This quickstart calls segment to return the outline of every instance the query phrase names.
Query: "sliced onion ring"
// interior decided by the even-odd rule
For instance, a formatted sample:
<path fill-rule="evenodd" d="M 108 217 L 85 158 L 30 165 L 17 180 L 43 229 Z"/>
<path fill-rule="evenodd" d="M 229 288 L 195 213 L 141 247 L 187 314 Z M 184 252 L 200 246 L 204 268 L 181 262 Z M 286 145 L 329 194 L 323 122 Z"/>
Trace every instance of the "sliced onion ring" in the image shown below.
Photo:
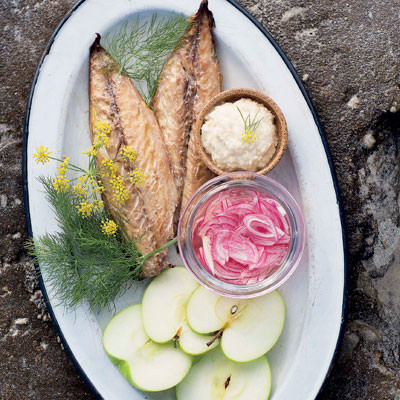
<path fill-rule="evenodd" d="M 286 212 L 283 206 L 275 199 L 259 192 L 249 189 L 228 189 L 211 198 L 206 204 L 202 213 L 194 222 L 193 242 L 200 244 L 195 250 L 199 260 L 206 270 L 217 278 L 226 282 L 239 285 L 256 283 L 265 279 L 277 270 L 283 263 L 287 256 L 291 239 L 291 234 Z"/>

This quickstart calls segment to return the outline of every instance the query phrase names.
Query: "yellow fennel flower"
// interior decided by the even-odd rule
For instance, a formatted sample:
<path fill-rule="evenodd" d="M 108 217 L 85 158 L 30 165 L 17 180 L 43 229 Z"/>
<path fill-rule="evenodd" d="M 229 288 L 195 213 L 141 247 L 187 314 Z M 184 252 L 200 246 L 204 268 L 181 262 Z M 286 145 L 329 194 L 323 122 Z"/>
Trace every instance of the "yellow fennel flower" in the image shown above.
<path fill-rule="evenodd" d="M 241 139 L 245 141 L 246 143 L 250 144 L 257 140 L 258 138 L 258 134 L 253 130 L 247 129 L 246 128 L 242 134 Z"/>
<path fill-rule="evenodd" d="M 94 149 L 98 149 L 105 146 L 108 146 L 109 140 L 109 138 L 105 133 L 101 132 L 103 133 L 98 133 L 95 137 L 93 144 Z"/>
<path fill-rule="evenodd" d="M 102 186 L 101 186 L 95 177 L 91 175 L 87 174 L 81 176 L 79 176 L 77 180 L 79 181 L 72 187 L 73 191 L 73 193 L 78 195 L 81 198 L 88 196 L 89 192 L 88 185 L 90 185 L 92 190 L 92 193 L 98 193 L 100 194 L 106 189 Z"/>
<path fill-rule="evenodd" d="M 70 182 L 66 177 L 66 175 L 69 163 L 69 157 L 65 157 L 64 161 L 59 164 L 58 166 L 58 170 L 59 174 L 54 178 L 52 183 L 54 188 L 58 193 L 65 192 L 66 192 L 69 187 L 69 182 Z"/>
<path fill-rule="evenodd" d="M 98 187 L 93 188 L 93 193 L 98 193 L 100 194 L 104 192 L 105 191 L 105 187 L 101 185 L 96 186 Z"/>
<path fill-rule="evenodd" d="M 88 195 L 88 193 L 86 185 L 84 186 L 82 186 L 78 184 L 72 187 L 73 191 L 73 193 L 79 195 L 77 196 L 81 198 L 84 197 Z"/>
<path fill-rule="evenodd" d="M 78 177 L 78 183 L 72 187 L 73 191 L 73 193 L 77 194 L 81 198 L 86 196 L 88 195 L 87 184 L 87 175 L 83 175 L 83 176 Z"/>
<path fill-rule="evenodd" d="M 136 152 L 128 146 L 124 146 L 121 151 L 120 153 L 123 158 L 130 162 L 134 162 L 136 158 Z"/>
<path fill-rule="evenodd" d="M 94 205 L 89 203 L 86 201 L 80 201 L 82 202 L 78 205 L 76 207 L 78 211 L 82 216 L 84 218 L 89 217 L 92 212 L 94 208 Z"/>
<path fill-rule="evenodd" d="M 98 150 L 103 147 L 108 146 L 109 142 L 109 138 L 104 132 L 100 132 L 95 136 L 91 149 L 82 152 L 82 154 L 86 154 L 90 156 L 96 157 L 98 153 Z"/>
<path fill-rule="evenodd" d="M 101 200 L 95 199 L 93 203 L 93 206 L 94 210 L 99 210 L 103 208 L 104 204 L 105 203 Z"/>
<path fill-rule="evenodd" d="M 102 231 L 105 235 L 114 236 L 116 236 L 115 235 L 117 231 L 117 226 L 115 222 L 107 218 L 104 222 L 103 220 L 101 226 Z"/>
<path fill-rule="evenodd" d="M 90 149 L 86 151 L 82 151 L 82 154 L 85 154 L 89 156 L 96 157 L 98 153 L 98 149 L 95 149 L 92 145 L 91 149 Z"/>
<path fill-rule="evenodd" d="M 66 174 L 67 172 L 68 167 L 69 163 L 69 157 L 65 157 L 64 161 L 60 163 L 58 167 L 59 175 L 62 176 Z"/>
<path fill-rule="evenodd" d="M 110 182 L 112 186 L 112 189 L 113 197 L 116 201 L 122 205 L 123 204 L 129 199 L 129 193 L 126 188 L 125 184 L 121 176 L 113 174 L 111 177 Z"/>
<path fill-rule="evenodd" d="M 244 124 L 244 130 L 241 136 L 241 139 L 247 143 L 250 144 L 257 140 L 258 139 L 258 135 L 256 131 L 259 126 L 261 122 L 262 118 L 258 119 L 257 120 L 258 110 L 257 112 L 253 118 L 252 119 L 250 113 L 244 117 L 238 106 L 237 109 L 240 114 L 242 120 Z"/>
<path fill-rule="evenodd" d="M 78 182 L 82 184 L 86 184 L 89 179 L 89 175 L 87 174 L 85 174 L 78 177 Z"/>
<path fill-rule="evenodd" d="M 36 153 L 33 156 L 36 161 L 36 163 L 40 163 L 45 164 L 50 161 L 50 157 L 49 157 L 52 152 L 48 150 L 48 147 L 41 146 L 36 149 Z"/>
<path fill-rule="evenodd" d="M 107 158 L 106 158 L 102 160 L 101 164 L 102 166 L 106 171 L 105 175 L 107 176 L 111 176 L 109 175 L 112 174 L 116 173 L 117 169 L 117 165 L 111 160 Z"/>
<path fill-rule="evenodd" d="M 63 175 L 58 175 L 57 177 L 53 178 L 53 180 L 52 184 L 54 188 L 58 193 L 65 192 L 66 192 L 69 187 L 69 180 Z"/>
<path fill-rule="evenodd" d="M 144 182 L 145 178 L 146 180 L 146 175 L 141 170 L 137 169 L 131 172 L 130 171 L 129 178 L 130 182 L 134 185 L 137 186 Z"/>
<path fill-rule="evenodd" d="M 104 133 L 109 134 L 111 130 L 110 126 L 108 122 L 96 122 L 95 127 L 100 131 Z"/>

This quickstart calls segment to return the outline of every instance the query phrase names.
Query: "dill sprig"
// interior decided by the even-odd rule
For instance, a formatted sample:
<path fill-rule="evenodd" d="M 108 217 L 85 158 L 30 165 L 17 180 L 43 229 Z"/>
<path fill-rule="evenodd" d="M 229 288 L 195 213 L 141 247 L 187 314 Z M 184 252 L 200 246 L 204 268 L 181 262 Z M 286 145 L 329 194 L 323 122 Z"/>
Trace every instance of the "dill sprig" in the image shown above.
<path fill-rule="evenodd" d="M 44 187 L 49 202 L 56 216 L 59 232 L 42 236 L 27 243 L 28 252 L 34 257 L 34 261 L 40 265 L 41 272 L 46 274 L 46 279 L 56 290 L 56 295 L 62 305 L 73 309 L 86 299 L 92 309 L 98 309 L 110 305 L 117 296 L 132 285 L 133 281 L 139 279 L 141 268 L 145 259 L 139 251 L 134 243 L 128 239 L 118 230 L 115 235 L 105 235 L 102 231 L 102 221 L 106 220 L 108 216 L 104 209 L 93 211 L 89 216 L 84 217 L 78 212 L 76 207 L 80 200 L 70 188 L 64 192 L 56 191 L 52 183 L 52 179 L 43 177 L 39 179 Z"/>
<path fill-rule="evenodd" d="M 88 155 L 88 169 L 86 170 L 69 162 L 69 156 L 62 160 L 51 156 L 52 152 L 45 146 L 39 146 L 33 157 L 37 163 L 45 164 L 53 160 L 58 161 L 58 175 L 54 177 L 41 177 L 39 180 L 43 186 L 49 203 L 54 212 L 59 229 L 56 234 L 47 234 L 29 241 L 27 245 L 29 254 L 33 256 L 41 271 L 46 273 L 46 279 L 56 289 L 56 296 L 65 307 L 73 309 L 86 299 L 92 309 L 99 309 L 111 304 L 116 297 L 132 285 L 133 281 L 140 279 L 141 270 L 147 259 L 176 243 L 176 238 L 150 253 L 141 255 L 134 241 L 128 239 L 121 229 L 124 225 L 121 215 L 116 216 L 120 229 L 104 207 L 104 202 L 97 197 L 106 190 L 102 180 L 108 178 L 111 186 L 109 189 L 115 201 L 121 205 L 130 197 L 122 176 L 117 174 L 118 168 L 114 161 L 104 158 L 100 167 L 96 166 L 96 158 L 100 149 L 108 145 L 109 141 L 110 125 L 105 121 L 96 121 L 96 133 L 91 148 L 83 153 Z M 124 147 L 119 155 L 124 163 L 133 162 L 137 155 L 133 149 Z M 136 169 L 130 179 L 132 184 L 139 185 L 146 178 L 143 172 Z M 67 178 L 67 171 L 72 171 L 81 175 L 73 179 Z"/>
<path fill-rule="evenodd" d="M 239 107 L 237 107 L 241 117 L 244 124 L 244 130 L 242 134 L 241 139 L 250 144 L 257 140 L 258 136 L 257 132 L 256 131 L 258 127 L 261 122 L 262 118 L 261 118 L 257 120 L 258 110 L 257 112 L 254 117 L 255 118 L 251 118 L 250 112 L 245 119 Z"/>
<path fill-rule="evenodd" d="M 164 64 L 170 54 L 177 45 L 189 23 L 187 19 L 182 15 L 176 16 L 171 16 L 167 19 L 161 18 L 154 14 L 150 21 L 141 22 L 138 16 L 134 22 L 130 24 L 126 23 L 118 32 L 108 34 L 105 38 L 105 47 L 111 57 L 120 67 L 120 72 L 124 73 L 134 80 L 138 89 L 146 103 L 149 104 L 154 96 L 157 88 L 159 78 Z"/>

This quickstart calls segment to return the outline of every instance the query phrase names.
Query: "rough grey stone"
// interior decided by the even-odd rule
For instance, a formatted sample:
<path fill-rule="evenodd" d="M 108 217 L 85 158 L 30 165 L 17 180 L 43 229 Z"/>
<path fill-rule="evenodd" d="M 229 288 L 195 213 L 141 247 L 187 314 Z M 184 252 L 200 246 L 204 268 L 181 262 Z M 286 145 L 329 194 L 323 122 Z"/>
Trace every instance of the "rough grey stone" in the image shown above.
<path fill-rule="evenodd" d="M 325 399 L 400 400 L 400 250 L 399 213 L 400 173 L 399 169 L 400 127 L 400 37 L 399 28 L 400 0 L 357 0 L 341 1 L 319 0 L 241 0 L 241 4 L 269 30 L 294 64 L 317 110 L 326 132 L 343 197 L 349 244 L 349 316 L 344 340 L 339 356 L 319 397 Z M 2 48 L 0 63 L 1 78 L 0 91 L 1 112 L 0 121 L 0 257 L 0 399 L 90 399 L 94 397 L 82 382 L 72 364 L 61 348 L 58 338 L 46 312 L 31 265 L 25 257 L 22 245 L 25 239 L 20 169 L 24 110 L 36 65 L 48 39 L 60 20 L 73 5 L 73 0 L 14 0 L 0 2 L 0 41 Z"/>

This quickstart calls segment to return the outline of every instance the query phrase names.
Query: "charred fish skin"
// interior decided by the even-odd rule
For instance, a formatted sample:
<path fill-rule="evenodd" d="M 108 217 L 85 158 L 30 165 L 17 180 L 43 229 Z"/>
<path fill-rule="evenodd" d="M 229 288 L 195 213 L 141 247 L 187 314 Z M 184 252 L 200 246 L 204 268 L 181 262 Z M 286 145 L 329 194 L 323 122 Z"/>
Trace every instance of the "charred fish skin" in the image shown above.
<path fill-rule="evenodd" d="M 92 142 L 96 134 L 95 126 L 97 122 L 108 122 L 110 126 L 109 143 L 107 147 L 100 149 L 96 161 L 98 167 L 105 158 L 115 161 L 118 171 L 130 195 L 128 200 L 122 205 L 115 200 L 111 190 L 111 183 L 107 177 L 103 178 L 105 189 L 103 196 L 106 206 L 115 220 L 122 223 L 123 229 L 127 236 L 135 241 L 140 251 L 144 254 L 151 252 L 164 244 L 174 236 L 173 217 L 178 199 L 165 146 L 161 136 L 160 129 L 153 113 L 147 106 L 128 77 L 120 74 L 114 62 L 100 45 L 99 35 L 91 48 L 90 57 L 89 88 L 90 108 L 90 127 Z M 156 275 L 169 264 L 165 262 L 165 254 L 160 254 L 146 261 L 142 272 L 143 278 Z M 117 158 L 122 145 L 131 147 L 137 155 L 133 166 Z M 146 176 L 144 183 L 137 187 L 130 182 L 129 177 L 132 168 L 142 170 Z"/>
<path fill-rule="evenodd" d="M 213 29 L 215 25 L 212 13 L 208 8 L 208 2 L 203 0 L 196 14 L 192 17 L 192 21 L 198 25 L 196 47 L 194 53 L 194 64 L 193 68 L 196 88 L 192 109 L 193 107 L 192 127 L 204 106 L 216 95 L 223 90 L 223 83 L 220 65 L 216 52 L 215 39 L 213 33 Z M 191 135 L 189 139 L 187 158 L 186 161 L 186 174 L 181 209 L 185 206 L 187 202 L 197 189 L 209 180 L 215 176 L 202 162 L 200 157 L 196 150 L 194 139 Z"/>

